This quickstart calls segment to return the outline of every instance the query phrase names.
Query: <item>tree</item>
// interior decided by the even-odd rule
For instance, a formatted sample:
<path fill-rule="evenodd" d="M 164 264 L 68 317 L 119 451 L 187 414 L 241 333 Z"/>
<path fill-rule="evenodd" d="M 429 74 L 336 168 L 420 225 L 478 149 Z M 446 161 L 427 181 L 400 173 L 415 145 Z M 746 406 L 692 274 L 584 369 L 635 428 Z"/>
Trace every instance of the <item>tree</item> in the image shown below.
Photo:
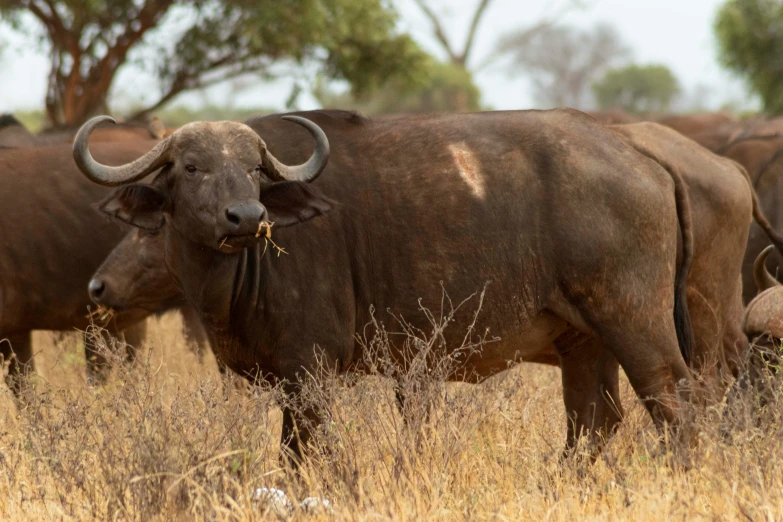
<path fill-rule="evenodd" d="M 593 91 L 600 109 L 619 107 L 631 113 L 638 113 L 661 112 L 667 111 L 671 103 L 680 90 L 679 83 L 669 68 L 663 65 L 641 65 L 632 64 L 625 67 L 608 70 L 602 79 L 593 85 Z"/>
<path fill-rule="evenodd" d="M 471 60 L 480 24 L 490 5 L 493 0 L 478 0 L 470 18 L 469 29 L 464 41 L 459 46 L 446 32 L 440 16 L 427 0 L 414 0 L 431 24 L 434 38 L 445 54 L 446 62 L 457 68 L 461 69 L 471 75 L 487 67 L 500 58 L 507 51 L 501 46 L 496 46 L 495 52 L 485 58 L 477 65 L 471 65 Z M 572 8 L 582 6 L 585 0 L 564 0 L 562 4 L 558 2 L 551 2 L 555 7 L 551 15 L 547 16 L 530 26 L 516 31 L 521 41 L 525 37 L 531 38 L 540 31 L 550 26 Z M 470 110 L 468 107 L 457 107 L 458 111 Z"/>
<path fill-rule="evenodd" d="M 592 84 L 610 67 L 630 57 L 630 51 L 612 25 L 598 24 L 594 29 L 583 31 L 567 26 L 546 26 L 531 34 L 529 28 L 507 36 L 501 41 L 500 49 L 512 56 L 510 73 L 528 75 L 532 81 L 535 100 L 542 106 L 564 106 L 588 109 Z"/>
<path fill-rule="evenodd" d="M 373 92 L 369 96 L 357 97 L 350 94 L 335 94 L 322 85 L 317 86 L 314 93 L 321 105 L 337 108 L 356 110 L 368 115 L 399 113 L 425 113 L 476 110 L 480 109 L 480 91 L 473 82 L 471 74 L 462 68 L 446 63 L 436 62 L 429 68 L 431 72 L 420 84 L 406 93 L 399 84 L 399 80 L 391 82 Z"/>
<path fill-rule="evenodd" d="M 48 48 L 51 58 L 46 104 L 47 116 L 53 126 L 77 126 L 95 113 L 106 112 L 111 86 L 118 70 L 132 60 L 132 53 L 156 75 L 161 87 L 157 100 L 130 117 L 139 118 L 160 107 L 186 90 L 202 88 L 227 79 L 251 73 L 270 76 L 275 74 L 273 66 L 281 63 L 318 69 L 329 78 L 346 80 L 356 93 L 363 93 L 393 77 L 403 75 L 413 81 L 424 72 L 427 57 L 409 37 L 396 31 L 397 15 L 383 0 L 73 0 L 0 0 L 0 15 L 19 29 L 23 29 L 22 14 L 31 13 L 42 25 L 39 36 Z M 180 29 L 161 34 L 161 26 L 179 25 Z M 165 24 L 173 18 L 177 24 Z"/>
<path fill-rule="evenodd" d="M 449 63 L 460 68 L 467 70 L 467 63 L 472 51 L 475 40 L 478 27 L 491 1 L 492 0 L 479 0 L 471 18 L 470 28 L 464 43 L 461 47 L 456 47 L 447 35 L 438 16 L 430 5 L 424 0 L 414 0 L 425 15 L 430 21 L 432 25 L 434 35 L 441 46 L 446 53 Z"/>
<path fill-rule="evenodd" d="M 714 27 L 718 42 L 720 60 L 722 64 L 745 79 L 752 90 L 760 96 L 764 111 L 773 114 L 783 114 L 783 0 L 729 0 L 723 4 L 717 14 Z"/>

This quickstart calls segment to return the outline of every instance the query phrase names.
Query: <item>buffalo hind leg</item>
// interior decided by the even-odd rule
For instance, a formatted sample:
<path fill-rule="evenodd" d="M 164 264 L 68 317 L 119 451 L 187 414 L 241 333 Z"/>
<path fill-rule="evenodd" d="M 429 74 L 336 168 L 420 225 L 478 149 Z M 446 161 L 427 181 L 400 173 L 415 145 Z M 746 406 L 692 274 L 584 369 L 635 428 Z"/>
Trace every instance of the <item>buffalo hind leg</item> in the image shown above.
<path fill-rule="evenodd" d="M 572 455 L 580 436 L 588 436 L 593 459 L 600 451 L 605 440 L 615 432 L 623 416 L 619 393 L 619 364 L 613 355 L 605 349 L 599 339 L 593 336 L 567 333 L 554 341 L 560 360 L 564 400 L 567 417 L 567 435 L 565 456 Z"/>
<path fill-rule="evenodd" d="M 6 336 L 8 337 L 0 337 L 0 352 L 3 358 L 3 362 L 8 361 L 8 373 L 5 378 L 7 386 L 11 389 L 17 399 L 19 399 L 27 383 L 29 376 L 35 371 L 34 366 L 32 350 L 31 334 L 29 331 Z"/>
<path fill-rule="evenodd" d="M 676 430 L 680 429 L 681 420 L 680 401 L 687 402 L 691 400 L 694 389 L 694 383 L 689 370 L 680 352 L 671 310 L 647 316 L 635 323 L 631 321 L 621 324 L 616 320 L 597 329 L 604 346 L 613 354 L 625 372 L 636 394 L 643 402 L 660 431 L 667 425 Z M 626 318 L 641 318 L 641 315 L 626 314 Z M 681 432 L 679 438 L 687 438 L 688 434 Z"/>

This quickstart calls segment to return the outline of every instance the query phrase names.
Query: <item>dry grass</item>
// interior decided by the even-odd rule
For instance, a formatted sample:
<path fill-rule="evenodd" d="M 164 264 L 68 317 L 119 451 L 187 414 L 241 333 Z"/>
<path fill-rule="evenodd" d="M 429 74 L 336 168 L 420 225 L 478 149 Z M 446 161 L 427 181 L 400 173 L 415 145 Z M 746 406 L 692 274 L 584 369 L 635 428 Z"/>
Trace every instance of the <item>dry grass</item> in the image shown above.
<path fill-rule="evenodd" d="M 566 427 L 558 369 L 525 364 L 478 386 L 417 382 L 418 390 L 437 398 L 427 416 L 425 401 L 414 401 L 408 426 L 396 411 L 391 381 L 377 377 L 362 378 L 349 387 L 331 380 L 312 392 L 329 418 L 317 439 L 332 450 L 315 453 L 298 480 L 278 467 L 278 442 L 281 417 L 274 390 L 224 393 L 213 359 L 202 366 L 182 342 L 179 316 L 169 315 L 151 322 L 150 350 L 142 350 L 139 363 L 131 369 L 116 368 L 106 388 L 94 390 L 84 386 L 84 364 L 77 337 L 40 333 L 35 340 L 40 378 L 25 410 L 17 411 L 6 391 L 0 401 L 0 517 L 4 520 L 234 520 L 281 519 L 248 495 L 254 488 L 266 486 L 284 489 L 295 500 L 316 494 L 332 500 L 336 512 L 310 515 L 297 510 L 291 517 L 306 520 L 783 520 L 783 394 L 777 392 L 761 417 L 754 419 L 740 406 L 727 413 L 722 405 L 698 415 L 699 441 L 689 454 L 693 467 L 687 472 L 658 440 L 645 411 L 625 384 L 622 397 L 628 413 L 623 425 L 593 466 L 579 458 L 559 462 Z M 728 437 L 720 434 L 721 419 L 731 420 Z"/>

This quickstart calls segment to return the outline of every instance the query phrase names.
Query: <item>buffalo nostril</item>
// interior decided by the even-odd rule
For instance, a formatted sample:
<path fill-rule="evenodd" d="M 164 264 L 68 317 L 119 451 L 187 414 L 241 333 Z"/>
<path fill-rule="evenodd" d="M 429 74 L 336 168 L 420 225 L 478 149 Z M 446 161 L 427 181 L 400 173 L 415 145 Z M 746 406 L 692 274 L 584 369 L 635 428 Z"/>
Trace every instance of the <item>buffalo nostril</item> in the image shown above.
<path fill-rule="evenodd" d="M 99 299 L 105 291 L 105 283 L 98 279 L 93 279 L 89 282 L 88 289 L 89 293 L 92 299 Z"/>
<path fill-rule="evenodd" d="M 224 235 L 247 235 L 257 232 L 258 225 L 265 213 L 265 208 L 258 201 L 250 200 L 234 204 L 224 209 L 224 214 L 225 218 L 220 225 L 222 225 L 220 232 Z"/>
<path fill-rule="evenodd" d="M 234 209 L 228 209 L 225 211 L 227 220 L 234 225 L 239 225 L 241 220 L 240 216 L 236 214 L 233 210 Z"/>

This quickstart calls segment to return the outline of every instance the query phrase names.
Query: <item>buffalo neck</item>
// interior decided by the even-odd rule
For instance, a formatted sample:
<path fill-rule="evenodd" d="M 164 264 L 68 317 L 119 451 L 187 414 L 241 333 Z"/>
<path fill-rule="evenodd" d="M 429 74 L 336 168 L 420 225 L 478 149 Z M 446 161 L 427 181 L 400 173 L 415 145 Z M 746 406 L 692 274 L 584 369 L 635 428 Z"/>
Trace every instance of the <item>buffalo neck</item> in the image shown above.
<path fill-rule="evenodd" d="M 273 232 L 274 243 L 285 249 L 284 254 L 271 243 L 262 240 L 236 254 L 225 254 L 189 241 L 175 230 L 166 233 L 166 265 L 188 301 L 197 311 L 222 359 L 234 370 L 243 373 L 259 369 L 264 373 L 280 374 L 286 363 L 286 347 L 303 345 L 309 348 L 316 344 L 340 351 L 329 356 L 334 360 L 351 359 L 356 306 L 353 280 L 339 217 L 329 215 L 292 227 Z"/>

